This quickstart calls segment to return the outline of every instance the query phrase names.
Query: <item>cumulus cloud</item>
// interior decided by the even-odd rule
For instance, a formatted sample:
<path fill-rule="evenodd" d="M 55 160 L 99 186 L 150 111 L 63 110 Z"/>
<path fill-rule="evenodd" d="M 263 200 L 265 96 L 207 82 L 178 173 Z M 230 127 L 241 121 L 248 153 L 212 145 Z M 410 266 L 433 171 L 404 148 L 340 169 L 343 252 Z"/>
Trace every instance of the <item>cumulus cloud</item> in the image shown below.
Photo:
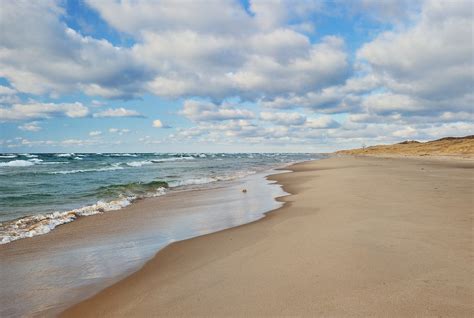
<path fill-rule="evenodd" d="M 30 147 L 28 148 L 34 147 L 38 147 L 38 146 L 42 147 L 46 146 L 51 147 L 61 147 L 65 146 L 69 148 L 71 146 L 86 146 L 97 145 L 101 143 L 99 140 L 95 139 L 96 140 L 89 139 L 85 140 L 77 139 L 51 140 L 32 140 L 25 138 L 21 137 L 17 137 L 12 140 L 5 140 L 7 141 L 0 140 L 0 145 L 7 148 L 11 148 Z"/>
<path fill-rule="evenodd" d="M 7 78 L 14 87 L 22 92 L 37 94 L 60 94 L 75 91 L 82 91 L 89 95 L 110 98 L 131 98 L 147 91 L 160 96 L 174 97 L 191 96 L 209 97 L 217 99 L 240 95 L 248 99 L 293 92 L 303 93 L 315 88 L 344 81 L 350 69 L 342 38 L 329 36 L 316 43 L 311 43 L 310 38 L 301 31 L 307 17 L 320 9 L 316 2 L 303 2 L 281 1 L 269 4 L 265 1 L 253 1 L 247 10 L 239 2 L 225 1 L 186 2 L 166 1 L 155 2 L 145 1 L 89 1 L 88 5 L 99 13 L 104 20 L 117 30 L 128 33 L 135 41 L 133 47 L 118 47 L 105 40 L 83 35 L 68 27 L 61 19 L 66 13 L 59 3 L 52 1 L 37 2 L 11 1 L 2 6 L 0 21 L 2 43 L 0 61 L 0 76 Z"/>
<path fill-rule="evenodd" d="M 306 118 L 303 114 L 297 113 L 269 112 L 261 112 L 260 114 L 260 118 L 261 120 L 270 122 L 274 123 L 278 125 L 301 125 L 305 123 L 306 122 Z"/>
<path fill-rule="evenodd" d="M 94 137 L 102 135 L 102 131 L 91 131 L 90 133 L 89 131 L 89 136 Z"/>
<path fill-rule="evenodd" d="M 183 105 L 183 108 L 180 112 L 180 114 L 194 121 L 220 121 L 225 120 L 248 119 L 254 118 L 254 113 L 246 109 L 241 109 L 235 108 L 228 104 L 218 105 L 211 102 L 204 101 L 190 100 L 186 100 Z"/>
<path fill-rule="evenodd" d="M 16 94 L 17 92 L 16 90 L 9 87 L 0 85 L 0 95 L 9 95 Z"/>
<path fill-rule="evenodd" d="M 322 116 L 318 118 L 312 118 L 308 119 L 305 126 L 309 128 L 317 129 L 321 129 L 336 128 L 340 126 L 340 124 L 331 117 L 329 116 Z"/>
<path fill-rule="evenodd" d="M 110 128 L 108 129 L 109 133 L 121 135 L 126 134 L 130 132 L 130 129 L 125 128 L 125 129 L 114 128 Z"/>
<path fill-rule="evenodd" d="M 93 117 L 99 118 L 116 117 L 144 117 L 143 115 L 138 112 L 134 110 L 126 109 L 122 107 L 118 108 L 110 108 L 101 112 L 93 113 Z"/>
<path fill-rule="evenodd" d="M 155 119 L 157 120 L 154 120 L 152 124 L 154 126 L 152 127 L 159 128 L 172 128 L 168 125 L 163 123 L 160 119 Z"/>
<path fill-rule="evenodd" d="M 66 14 L 58 1 L 41 1 L 37 2 L 23 1 L 8 1 L 3 3 L 0 12 L 0 36 L 2 40 L 0 46 L 0 76 L 7 78 L 14 88 L 22 92 L 37 94 L 58 94 L 79 91 L 83 91 L 89 94 L 110 97 L 131 97 L 136 95 L 147 76 L 146 68 L 137 61 L 129 50 L 115 46 L 106 40 L 101 40 L 83 36 L 65 25 L 60 18 Z"/>
<path fill-rule="evenodd" d="M 79 102 L 73 103 L 49 103 L 29 102 L 31 103 L 19 104 L 14 104 L 10 107 L 0 107 L 0 121 L 30 120 L 35 119 L 43 119 L 57 117 L 61 117 L 78 118 L 87 116 L 89 113 L 89 109 Z"/>
<path fill-rule="evenodd" d="M 39 124 L 38 122 L 31 122 L 18 126 L 18 127 L 20 130 L 34 132 L 40 131 L 42 128 Z"/>
<path fill-rule="evenodd" d="M 400 31 L 391 31 L 383 32 L 372 41 L 364 45 L 357 53 L 358 58 L 368 63 L 374 75 L 378 77 L 383 84 L 400 102 L 400 106 L 393 100 L 393 109 L 407 107 L 411 110 L 420 98 L 426 100 L 426 104 L 442 100 L 450 100 L 454 107 L 459 107 L 468 110 L 472 105 L 472 88 L 474 84 L 474 75 L 472 26 L 473 16 L 472 1 L 426 1 L 423 6 L 419 21 L 412 26 Z M 453 98 L 457 98 L 456 103 L 452 103 Z"/>
<path fill-rule="evenodd" d="M 216 1 L 209 1 L 197 3 L 188 2 L 184 5 L 176 1 L 142 2 L 89 1 L 89 5 L 98 11 L 107 22 L 119 30 L 129 33 L 138 40 L 132 51 L 135 56 L 155 72 L 154 78 L 146 83 L 146 88 L 156 95 L 172 97 L 191 96 L 211 97 L 217 99 L 238 95 L 251 99 L 264 95 L 272 95 L 283 92 L 306 91 L 311 88 L 342 81 L 348 73 L 349 67 L 343 39 L 329 36 L 318 43 L 312 44 L 307 36 L 288 23 L 296 18 L 301 19 L 318 9 L 318 5 L 313 2 L 296 3 L 288 1 L 275 2 L 270 5 L 264 1 L 253 1 L 248 12 L 238 2 Z"/>
<path fill-rule="evenodd" d="M 106 103 L 102 101 L 96 100 L 92 100 L 91 105 L 93 107 L 101 107 L 105 105 L 106 105 Z"/>
<path fill-rule="evenodd" d="M 19 97 L 15 94 L 19 93 L 14 89 L 6 86 L 0 85 L 0 105 L 3 104 L 11 104 L 18 103 L 21 101 Z"/>
<path fill-rule="evenodd" d="M 380 82 L 373 74 L 368 74 L 363 76 L 349 78 L 342 84 L 323 88 L 319 90 L 309 92 L 305 94 L 294 94 L 287 96 L 278 96 L 274 98 L 268 98 L 260 101 L 260 105 L 266 108 L 283 109 L 306 108 L 315 112 L 331 114 L 335 113 L 352 112 L 359 109 L 362 98 L 361 96 L 380 86 Z"/>

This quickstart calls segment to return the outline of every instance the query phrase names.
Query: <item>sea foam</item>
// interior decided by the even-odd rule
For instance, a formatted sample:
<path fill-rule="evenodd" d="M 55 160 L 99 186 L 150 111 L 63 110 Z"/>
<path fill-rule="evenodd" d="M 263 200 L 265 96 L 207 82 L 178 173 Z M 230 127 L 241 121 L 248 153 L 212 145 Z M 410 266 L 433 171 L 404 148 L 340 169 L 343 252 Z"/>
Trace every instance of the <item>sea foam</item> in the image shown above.
<path fill-rule="evenodd" d="M 12 161 L 0 163 L 0 167 L 25 167 L 34 165 L 35 163 L 31 161 L 27 160 L 12 160 Z"/>
<path fill-rule="evenodd" d="M 103 201 L 99 201 L 95 204 L 68 211 L 34 215 L 25 217 L 11 221 L 0 222 L 0 244 L 5 244 L 19 239 L 31 237 L 48 233 L 58 226 L 74 221 L 79 217 L 100 214 L 109 211 L 114 211 L 119 210 L 129 205 L 138 198 L 145 197 L 152 197 L 164 195 L 167 189 L 163 187 L 158 187 L 155 191 L 142 196 L 124 196 L 118 199 L 107 202 Z"/>
<path fill-rule="evenodd" d="M 97 172 L 108 171 L 119 170 L 124 169 L 124 168 L 116 164 L 111 165 L 113 166 L 99 168 L 85 169 L 65 170 L 55 171 L 47 173 L 50 174 L 73 174 L 78 173 Z"/>
<path fill-rule="evenodd" d="M 149 165 L 154 163 L 151 161 L 133 161 L 131 162 L 127 162 L 126 165 L 133 167 L 140 167 L 144 165 Z"/>

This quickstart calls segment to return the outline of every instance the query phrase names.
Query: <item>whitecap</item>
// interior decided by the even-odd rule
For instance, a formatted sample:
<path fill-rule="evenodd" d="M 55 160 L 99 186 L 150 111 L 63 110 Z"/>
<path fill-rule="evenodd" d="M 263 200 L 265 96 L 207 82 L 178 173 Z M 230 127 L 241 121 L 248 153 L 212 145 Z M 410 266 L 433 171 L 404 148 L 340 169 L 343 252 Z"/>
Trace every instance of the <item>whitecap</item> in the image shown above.
<path fill-rule="evenodd" d="M 139 156 L 135 154 L 125 153 L 111 153 L 113 154 L 109 154 L 105 156 L 112 157 L 137 157 Z"/>
<path fill-rule="evenodd" d="M 47 173 L 49 174 L 73 174 L 78 173 L 97 172 L 107 171 L 120 170 L 124 168 L 117 165 L 112 165 L 114 166 L 100 168 L 92 169 L 81 169 L 71 170 L 57 171 Z"/>
<path fill-rule="evenodd" d="M 191 156 L 187 156 L 185 157 L 178 157 L 164 158 L 160 158 L 152 159 L 151 161 L 155 163 L 162 162 L 169 162 L 185 160 L 195 160 L 195 158 Z"/>
<path fill-rule="evenodd" d="M 28 161 L 33 163 L 36 164 L 43 162 L 43 161 L 42 159 L 32 158 L 33 159 L 28 159 Z"/>
<path fill-rule="evenodd" d="M 4 162 L 0 163 L 0 167 L 25 167 L 34 165 L 36 163 L 26 160 L 12 160 L 14 161 Z"/>
<path fill-rule="evenodd" d="M 140 167 L 144 165 L 154 164 L 153 163 L 152 161 L 133 161 L 131 162 L 127 162 L 126 165 L 133 167 Z"/>
<path fill-rule="evenodd" d="M 169 187 L 177 187 L 191 185 L 197 185 L 211 183 L 221 181 L 228 181 L 244 177 L 256 173 L 255 171 L 249 170 L 243 171 L 238 171 L 234 173 L 226 175 L 215 176 L 211 176 L 198 178 L 192 178 L 181 180 L 177 180 L 169 182 Z"/>
<path fill-rule="evenodd" d="M 22 153 L 24 154 L 19 154 L 19 156 L 23 156 L 29 158 L 36 158 L 39 156 L 37 155 L 26 153 Z"/>

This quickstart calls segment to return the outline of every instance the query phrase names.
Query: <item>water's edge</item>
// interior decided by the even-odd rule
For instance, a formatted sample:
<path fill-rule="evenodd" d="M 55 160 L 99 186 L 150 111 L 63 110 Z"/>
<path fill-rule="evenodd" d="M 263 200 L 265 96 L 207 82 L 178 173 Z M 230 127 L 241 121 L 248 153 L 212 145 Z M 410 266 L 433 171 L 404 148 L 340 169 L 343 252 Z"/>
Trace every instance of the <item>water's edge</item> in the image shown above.
<path fill-rule="evenodd" d="M 219 202 L 224 201 L 226 193 L 232 188 L 232 194 L 240 190 L 245 179 L 257 182 L 268 190 L 262 191 L 264 195 L 268 197 L 268 201 L 273 201 L 272 207 L 262 209 L 263 205 L 258 208 L 253 207 L 255 211 L 249 211 L 247 215 L 240 215 L 227 224 L 223 223 L 218 224 L 203 231 L 198 229 L 196 233 L 191 231 L 185 235 L 176 240 L 168 241 L 164 244 L 156 244 L 156 238 L 154 243 L 145 247 L 141 247 L 141 254 L 134 259 L 135 263 L 131 264 L 121 264 L 118 266 L 113 260 L 117 260 L 117 257 L 129 257 L 128 250 L 124 250 L 122 254 L 112 251 L 114 248 L 112 245 L 95 247 L 88 247 L 95 249 L 92 253 L 97 253 L 104 254 L 97 258 L 93 258 L 97 267 L 101 267 L 106 262 L 109 270 L 111 264 L 116 267 L 113 276 L 101 278 L 99 283 L 83 285 L 78 287 L 81 292 L 75 291 L 77 295 L 72 299 L 63 298 L 61 303 L 51 304 L 49 307 L 44 304 L 32 312 L 30 311 L 25 313 L 50 316 L 56 315 L 63 310 L 90 297 L 104 289 L 116 283 L 130 275 L 138 271 L 150 260 L 165 247 L 170 245 L 175 242 L 191 239 L 199 236 L 206 235 L 257 221 L 264 218 L 267 214 L 272 212 L 284 205 L 279 199 L 290 194 L 282 190 L 282 185 L 268 179 L 271 176 L 292 171 L 288 168 L 296 162 L 293 162 L 250 176 L 227 182 L 223 182 L 222 186 L 218 188 L 204 187 L 197 189 L 179 191 L 174 194 L 176 196 L 186 196 L 190 193 L 202 193 L 202 196 L 207 196 L 216 193 L 217 197 L 213 199 Z M 59 264 L 63 267 L 68 265 L 69 260 L 64 260 Z M 278 195 L 269 193 L 274 192 L 277 187 L 279 189 Z M 142 201 L 149 202 L 153 200 L 145 197 Z M 129 207 L 133 207 L 136 203 L 132 203 Z M 190 214 L 191 222 L 194 216 Z M 19 312 L 18 314 L 22 315 L 26 312 Z M 138 239 L 134 235 L 131 239 Z M 213 215 L 207 217 L 212 219 Z M 259 201 L 264 201 L 261 197 Z M 220 209 L 226 209 L 225 206 Z M 62 258 L 68 258 L 63 255 Z M 275 189 L 270 191 L 267 189 Z M 247 214 L 245 210 L 243 213 Z M 142 242 L 138 240 L 135 242 Z"/>
<path fill-rule="evenodd" d="M 278 186 L 282 192 L 281 194 L 272 198 L 274 201 L 279 203 L 279 206 L 277 206 L 264 212 L 261 212 L 261 216 L 248 222 L 228 227 L 222 229 L 207 233 L 190 237 L 184 239 L 171 242 L 161 247 L 150 257 L 144 261 L 142 265 L 121 275 L 121 277 L 111 284 L 102 288 L 89 297 L 77 300 L 73 302 L 63 309 L 65 310 L 88 299 L 93 297 L 104 290 L 123 280 L 144 268 L 146 264 L 154 259 L 164 249 L 174 244 L 198 238 L 198 237 L 210 235 L 223 231 L 243 226 L 263 220 L 270 214 L 284 207 L 286 203 L 281 200 L 283 198 L 292 195 L 292 194 L 283 189 L 283 185 L 268 178 L 270 177 L 293 172 L 291 168 L 293 165 L 305 162 L 319 160 L 321 159 L 315 159 L 311 160 L 306 160 L 297 162 L 289 163 L 281 167 L 270 169 L 261 173 L 265 181 L 269 186 L 274 185 Z M 47 312 L 42 312 L 41 315 L 49 313 Z M 201 191 L 206 189 L 200 189 L 196 191 Z"/>

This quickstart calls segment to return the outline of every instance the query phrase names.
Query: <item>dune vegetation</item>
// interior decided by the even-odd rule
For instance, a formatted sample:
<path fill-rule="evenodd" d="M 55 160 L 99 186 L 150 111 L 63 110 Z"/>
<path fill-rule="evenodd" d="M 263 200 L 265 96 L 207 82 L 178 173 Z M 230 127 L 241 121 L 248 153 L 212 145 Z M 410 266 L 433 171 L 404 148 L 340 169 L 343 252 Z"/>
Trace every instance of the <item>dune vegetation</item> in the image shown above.
<path fill-rule="evenodd" d="M 436 140 L 425 142 L 421 142 L 412 140 L 390 145 L 379 145 L 355 149 L 337 151 L 336 154 L 355 155 L 371 155 L 382 156 L 386 155 L 415 156 L 456 156 L 468 158 L 474 158 L 474 135 L 462 137 L 447 137 Z"/>

